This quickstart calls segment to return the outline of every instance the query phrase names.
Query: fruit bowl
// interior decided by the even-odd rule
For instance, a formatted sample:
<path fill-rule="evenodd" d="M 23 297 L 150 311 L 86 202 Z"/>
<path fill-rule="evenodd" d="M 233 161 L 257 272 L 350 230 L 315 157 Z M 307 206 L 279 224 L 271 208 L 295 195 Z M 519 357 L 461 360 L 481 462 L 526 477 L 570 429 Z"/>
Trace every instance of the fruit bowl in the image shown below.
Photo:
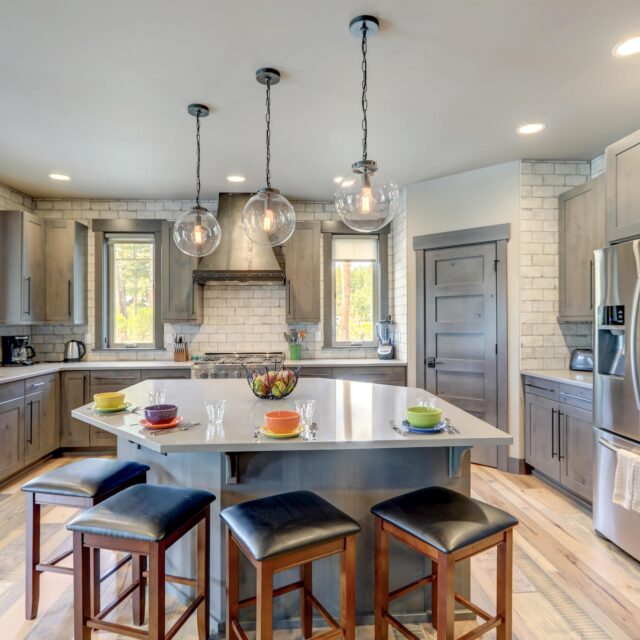
<path fill-rule="evenodd" d="M 294 370 L 286 369 L 276 371 L 267 367 L 260 367 L 252 368 L 245 366 L 244 368 L 249 386 L 256 397 L 263 399 L 281 399 L 288 396 L 294 389 L 297 383 L 301 367 Z"/>

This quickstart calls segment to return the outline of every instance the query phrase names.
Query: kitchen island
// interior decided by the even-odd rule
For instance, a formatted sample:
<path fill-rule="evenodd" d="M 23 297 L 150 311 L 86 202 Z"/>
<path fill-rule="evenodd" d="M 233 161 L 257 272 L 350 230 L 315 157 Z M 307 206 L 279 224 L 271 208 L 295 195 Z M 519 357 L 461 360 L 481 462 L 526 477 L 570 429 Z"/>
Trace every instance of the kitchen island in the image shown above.
<path fill-rule="evenodd" d="M 97 415 L 89 405 L 73 410 L 73 417 L 118 436 L 118 457 L 150 464 L 149 481 L 211 490 L 218 499 L 212 504 L 211 573 L 211 618 L 215 630 L 224 619 L 224 535 L 218 512 L 229 505 L 281 492 L 300 489 L 313 490 L 356 519 L 363 527 L 357 541 L 357 611 L 359 624 L 372 623 L 374 536 L 370 507 L 379 501 L 429 484 L 445 486 L 470 495 L 469 449 L 477 445 L 509 445 L 511 436 L 442 400 L 436 401 L 458 432 L 420 435 L 398 433 L 390 424 L 400 425 L 408 406 L 416 405 L 417 399 L 433 397 L 421 389 L 302 377 L 292 395 L 279 401 L 260 400 L 253 395 L 245 380 L 147 380 L 126 389 L 126 399 L 134 406 L 145 406 L 150 389 L 166 389 L 166 401 L 178 404 L 180 416 L 201 423 L 190 430 L 154 435 L 138 426 L 135 414 Z M 276 440 L 254 435 L 266 411 L 294 408 L 296 400 L 315 399 L 316 439 Z M 314 566 L 314 589 L 322 602 L 334 613 L 339 609 L 338 558 L 328 558 Z M 407 549 L 392 548 L 390 585 L 405 584 L 428 573 L 428 562 Z M 396 603 L 399 618 L 406 622 L 423 620 L 429 605 L 420 589 Z M 170 554 L 171 572 L 189 576 L 193 571 L 191 541 L 176 544 Z M 273 619 L 280 625 L 295 624 L 300 608 L 295 593 L 277 599 Z M 226 399 L 226 409 L 222 425 L 207 424 L 205 401 Z M 241 599 L 253 594 L 252 572 L 242 565 Z M 468 593 L 468 568 L 457 574 L 459 592 Z M 285 583 L 291 574 L 276 577 L 276 586 Z"/>

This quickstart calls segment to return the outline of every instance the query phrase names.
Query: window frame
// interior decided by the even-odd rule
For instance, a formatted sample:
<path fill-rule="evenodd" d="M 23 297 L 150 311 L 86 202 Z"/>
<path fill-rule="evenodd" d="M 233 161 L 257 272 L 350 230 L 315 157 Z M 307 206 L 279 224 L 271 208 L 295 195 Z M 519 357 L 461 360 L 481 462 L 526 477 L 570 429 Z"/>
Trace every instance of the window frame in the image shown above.
<path fill-rule="evenodd" d="M 335 275 L 335 269 L 333 257 L 333 236 L 369 237 L 374 236 L 378 238 L 378 258 L 374 267 L 374 277 L 378 280 L 374 284 L 374 323 L 383 318 L 389 313 L 389 269 L 388 246 L 390 225 L 386 225 L 383 229 L 369 233 L 357 233 L 342 222 L 332 221 L 324 221 L 321 227 L 323 242 L 323 347 L 328 348 L 341 349 L 364 348 L 376 348 L 379 342 L 374 328 L 373 340 L 369 342 L 340 342 L 336 340 L 335 328 L 335 293 L 334 289 Z"/>
<path fill-rule="evenodd" d="M 164 329 L 162 315 L 162 280 L 162 220 L 101 220 L 93 220 L 92 227 L 95 243 L 95 340 L 94 351 L 120 350 L 135 351 L 164 349 Z M 153 304 L 154 314 L 154 333 L 153 342 L 142 345 L 130 345 L 112 344 L 110 340 L 112 322 L 109 311 L 110 310 L 111 266 L 108 237 L 119 234 L 124 236 L 139 235 L 153 237 L 154 251 L 154 300 Z"/>

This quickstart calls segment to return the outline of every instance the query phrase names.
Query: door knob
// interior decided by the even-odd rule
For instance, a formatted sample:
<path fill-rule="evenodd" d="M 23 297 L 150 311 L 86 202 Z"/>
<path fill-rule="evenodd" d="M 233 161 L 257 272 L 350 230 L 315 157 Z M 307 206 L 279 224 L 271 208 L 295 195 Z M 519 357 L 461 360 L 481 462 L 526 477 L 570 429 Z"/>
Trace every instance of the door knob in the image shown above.
<path fill-rule="evenodd" d="M 427 366 L 430 368 L 434 368 L 439 364 L 443 364 L 439 361 L 437 361 L 435 357 L 428 357 L 427 360 Z"/>

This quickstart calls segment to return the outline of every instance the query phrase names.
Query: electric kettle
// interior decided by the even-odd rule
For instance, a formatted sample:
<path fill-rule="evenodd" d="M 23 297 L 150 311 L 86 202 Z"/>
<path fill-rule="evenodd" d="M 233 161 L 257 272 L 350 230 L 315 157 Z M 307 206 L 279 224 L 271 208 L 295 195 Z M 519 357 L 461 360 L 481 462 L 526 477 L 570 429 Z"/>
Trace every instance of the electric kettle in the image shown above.
<path fill-rule="evenodd" d="M 71 340 L 65 343 L 64 354 L 64 361 L 67 362 L 78 361 L 82 359 L 86 353 L 86 349 L 85 345 L 82 341 L 76 340 Z"/>

